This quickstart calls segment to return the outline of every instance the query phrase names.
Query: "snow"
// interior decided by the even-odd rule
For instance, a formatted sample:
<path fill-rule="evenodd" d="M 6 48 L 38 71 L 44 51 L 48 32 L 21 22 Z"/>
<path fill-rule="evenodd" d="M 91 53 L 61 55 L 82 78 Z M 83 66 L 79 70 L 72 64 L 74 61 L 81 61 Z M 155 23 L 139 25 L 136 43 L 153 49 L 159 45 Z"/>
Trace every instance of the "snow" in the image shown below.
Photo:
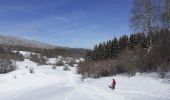
<path fill-rule="evenodd" d="M 80 63 L 80 60 L 76 59 L 75 61 L 76 63 Z"/>
<path fill-rule="evenodd" d="M 124 75 L 119 75 L 114 77 L 117 83 L 116 88 L 113 92 L 114 94 L 118 94 L 124 97 L 128 100 L 161 100 L 170 100 L 170 96 L 169 98 L 170 92 L 170 83 L 166 84 L 162 83 L 163 81 L 159 79 L 156 79 L 151 77 L 147 74 L 148 75 L 138 75 L 133 77 L 129 77 Z M 113 78 L 111 77 L 105 77 L 107 78 L 103 78 L 95 80 L 91 79 L 85 81 L 88 83 L 94 85 L 98 87 L 102 87 L 107 90 L 108 88 L 105 86 L 110 83 L 107 83 Z M 153 75 L 156 76 L 156 74 Z"/>
<path fill-rule="evenodd" d="M 33 52 L 22 51 L 18 51 L 18 52 L 26 58 L 30 57 L 31 54 L 37 54 Z M 17 51 L 13 51 L 15 54 Z"/>
<path fill-rule="evenodd" d="M 49 64 L 56 64 L 57 60 L 57 58 L 49 58 L 47 62 Z"/>
<path fill-rule="evenodd" d="M 84 58 L 80 58 L 81 63 L 82 62 L 86 60 Z"/>
<path fill-rule="evenodd" d="M 18 69 L 15 71 L 5 74 L 0 74 L 0 100 L 170 100 L 170 81 L 166 81 L 169 79 L 159 79 L 155 73 L 146 74 L 148 73 L 146 73 L 142 75 L 138 74 L 137 75 L 133 77 L 129 77 L 125 75 L 121 74 L 116 76 L 100 78 L 98 79 L 94 79 L 88 78 L 83 81 L 82 80 L 80 75 L 76 74 L 76 70 L 75 67 L 70 67 L 71 71 L 65 71 L 64 72 L 63 67 L 58 67 L 54 70 L 53 68 L 52 70 L 52 65 L 45 65 L 39 66 L 35 63 L 29 60 L 30 59 L 26 59 L 23 61 L 17 62 Z M 113 77 L 116 81 L 117 82 L 115 91 L 107 87 L 110 85 Z M 30 67 L 34 69 L 35 73 L 31 74 L 29 71 Z"/>
<path fill-rule="evenodd" d="M 77 63 L 84 62 L 86 60 L 83 58 L 78 58 L 80 59 L 76 59 L 75 62 Z"/>

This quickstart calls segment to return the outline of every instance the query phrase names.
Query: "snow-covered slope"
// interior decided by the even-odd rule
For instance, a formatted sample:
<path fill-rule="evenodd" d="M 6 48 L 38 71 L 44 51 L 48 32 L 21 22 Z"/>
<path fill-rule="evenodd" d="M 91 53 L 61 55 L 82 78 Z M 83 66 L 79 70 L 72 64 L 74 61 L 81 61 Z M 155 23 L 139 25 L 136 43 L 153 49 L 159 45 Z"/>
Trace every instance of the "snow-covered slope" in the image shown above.
<path fill-rule="evenodd" d="M 115 90 L 111 90 L 108 86 L 111 82 L 113 77 L 108 77 L 96 79 L 85 79 L 83 82 L 80 75 L 76 74 L 76 69 L 73 67 L 71 67 L 71 71 L 65 71 L 64 72 L 63 67 L 58 67 L 54 70 L 50 65 L 37 66 L 37 64 L 27 59 L 23 60 L 25 61 L 17 62 L 18 67 L 19 66 L 17 70 L 10 73 L 0 75 L 0 100 L 170 100 L 170 82 L 168 81 L 157 78 L 155 73 L 149 74 L 138 75 L 133 77 L 128 77 L 125 75 L 118 75 L 114 77 L 116 79 L 117 83 L 116 88 Z M 32 74 L 28 72 L 30 68 L 34 68 L 35 73 Z M 28 68 L 25 67 L 27 66 Z"/>
<path fill-rule="evenodd" d="M 42 48 L 47 48 L 52 49 L 50 48 L 54 48 L 56 47 L 45 43 L 44 43 L 32 40 L 23 39 L 16 37 L 10 36 L 6 36 L 0 35 L 0 45 L 3 45 L 12 46 L 10 45 L 15 46 L 22 46 L 27 47 Z"/>

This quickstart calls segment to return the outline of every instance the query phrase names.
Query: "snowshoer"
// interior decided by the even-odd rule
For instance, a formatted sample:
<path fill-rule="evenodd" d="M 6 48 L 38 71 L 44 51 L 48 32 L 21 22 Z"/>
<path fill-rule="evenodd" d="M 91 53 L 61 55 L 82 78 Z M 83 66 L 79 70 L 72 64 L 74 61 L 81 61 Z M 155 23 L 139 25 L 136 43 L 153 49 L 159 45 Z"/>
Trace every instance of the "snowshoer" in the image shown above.
<path fill-rule="evenodd" d="M 112 81 L 112 88 L 115 89 L 116 82 L 114 78 Z"/>

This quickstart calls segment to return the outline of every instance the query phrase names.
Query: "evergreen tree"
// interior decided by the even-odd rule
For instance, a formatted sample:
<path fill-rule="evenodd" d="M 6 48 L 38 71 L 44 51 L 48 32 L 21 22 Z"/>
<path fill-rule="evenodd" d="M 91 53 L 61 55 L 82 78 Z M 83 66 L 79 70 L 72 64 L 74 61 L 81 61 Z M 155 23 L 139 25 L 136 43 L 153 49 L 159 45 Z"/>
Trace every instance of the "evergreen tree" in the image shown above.
<path fill-rule="evenodd" d="M 101 60 L 104 59 L 104 47 L 102 43 L 101 42 L 98 46 L 97 51 L 97 60 Z"/>
<path fill-rule="evenodd" d="M 121 51 L 126 49 L 127 48 L 129 43 L 129 39 L 127 35 L 125 35 L 119 38 L 119 46 Z"/>
<path fill-rule="evenodd" d="M 133 48 L 134 47 L 136 42 L 135 41 L 135 35 L 133 34 L 131 34 L 129 40 L 129 48 Z"/>
<path fill-rule="evenodd" d="M 112 58 L 115 59 L 117 59 L 117 57 L 120 52 L 118 39 L 116 38 L 115 37 L 113 41 L 112 39 L 111 50 Z"/>
<path fill-rule="evenodd" d="M 97 61 L 97 57 L 98 53 L 97 52 L 98 47 L 99 46 L 95 45 L 93 51 L 93 55 L 92 53 L 93 56 L 92 57 L 93 61 Z"/>
<path fill-rule="evenodd" d="M 106 58 L 109 59 L 107 58 L 112 58 L 111 49 L 112 51 L 111 46 L 112 41 L 110 39 L 108 42 L 107 40 L 106 47 Z"/>
<path fill-rule="evenodd" d="M 93 59 L 92 58 L 93 54 L 92 56 L 93 51 L 89 50 L 88 51 L 87 49 L 86 54 L 85 60 L 88 61 L 92 61 Z"/>

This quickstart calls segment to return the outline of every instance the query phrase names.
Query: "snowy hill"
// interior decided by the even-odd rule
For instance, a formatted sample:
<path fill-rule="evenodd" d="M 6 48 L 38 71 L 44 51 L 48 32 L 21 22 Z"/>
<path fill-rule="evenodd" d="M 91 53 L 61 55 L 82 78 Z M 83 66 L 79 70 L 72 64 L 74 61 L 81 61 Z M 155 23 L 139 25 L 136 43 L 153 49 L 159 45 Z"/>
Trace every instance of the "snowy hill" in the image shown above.
<path fill-rule="evenodd" d="M 32 40 L 23 39 L 16 37 L 8 36 L 4 36 L 0 35 L 0 45 L 11 46 L 22 46 L 26 47 L 41 48 L 49 48 L 50 49 L 55 48 L 57 47 L 48 44 L 36 41 Z"/>
<path fill-rule="evenodd" d="M 119 75 L 115 76 L 96 79 L 85 79 L 83 82 L 80 75 L 76 74 L 76 68 L 74 67 L 70 67 L 71 71 L 67 71 L 63 70 L 63 66 L 52 69 L 52 65 L 43 65 L 37 66 L 37 64 L 27 59 L 23 60 L 25 61 L 20 61 L 16 62 L 17 66 L 18 66 L 17 70 L 6 74 L 0 74 L 0 100 L 170 100 L 170 83 L 166 78 L 165 80 L 159 79 L 155 73 L 139 75 L 141 74 L 138 74 L 133 77 L 129 77 L 125 75 Z M 111 84 L 111 82 L 113 77 L 115 78 L 117 82 L 116 89 L 112 90 L 107 86 Z M 30 68 L 34 68 L 34 73 L 30 73 Z M 49 61 L 53 61 L 52 57 Z"/>

